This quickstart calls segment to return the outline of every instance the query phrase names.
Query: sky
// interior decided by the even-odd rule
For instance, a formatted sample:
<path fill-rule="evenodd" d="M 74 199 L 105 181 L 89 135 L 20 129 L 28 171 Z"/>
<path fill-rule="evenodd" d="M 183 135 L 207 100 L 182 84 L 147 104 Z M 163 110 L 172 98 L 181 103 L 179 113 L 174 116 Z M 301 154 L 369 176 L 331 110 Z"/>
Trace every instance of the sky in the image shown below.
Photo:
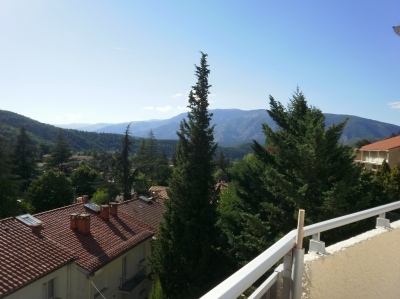
<path fill-rule="evenodd" d="M 194 65 L 200 63 L 201 51 L 208 54 L 210 92 L 210 109 L 269 109 L 269 94 L 286 106 L 297 87 L 304 93 L 309 104 L 327 113 L 354 115 L 384 122 L 400 125 L 400 36 L 396 35 L 392 27 L 400 25 L 400 2 L 392 0 L 378 1 L 361 0 L 345 1 L 254 1 L 250 0 L 186 1 L 131 0 L 127 1 L 79 0 L 0 0 L 0 109 L 14 112 L 48 124 L 93 123 L 114 123 L 169 118 L 186 111 L 188 93 L 196 81 Z"/>

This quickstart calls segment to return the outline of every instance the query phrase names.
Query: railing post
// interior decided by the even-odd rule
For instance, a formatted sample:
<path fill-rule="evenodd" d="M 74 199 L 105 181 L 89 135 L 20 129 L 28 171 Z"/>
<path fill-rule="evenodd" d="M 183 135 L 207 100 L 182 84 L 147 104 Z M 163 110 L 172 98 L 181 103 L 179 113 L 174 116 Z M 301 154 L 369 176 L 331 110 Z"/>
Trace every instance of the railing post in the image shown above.
<path fill-rule="evenodd" d="M 385 228 L 390 229 L 390 220 L 388 219 L 386 219 L 386 213 L 381 213 L 376 220 L 376 228 L 380 227 L 384 227 Z"/>
<path fill-rule="evenodd" d="M 283 273 L 282 277 L 283 281 L 282 290 L 282 298 L 285 299 L 290 299 L 291 282 L 292 262 L 292 251 L 291 249 L 283 258 Z"/>
<path fill-rule="evenodd" d="M 300 299 L 302 292 L 302 280 L 304 265 L 304 258 L 303 239 L 303 235 L 304 219 L 305 211 L 301 209 L 300 211 L 299 209 L 298 222 L 296 241 L 296 245 L 293 251 L 293 260 L 292 275 L 291 288 L 292 294 L 291 299 Z"/>

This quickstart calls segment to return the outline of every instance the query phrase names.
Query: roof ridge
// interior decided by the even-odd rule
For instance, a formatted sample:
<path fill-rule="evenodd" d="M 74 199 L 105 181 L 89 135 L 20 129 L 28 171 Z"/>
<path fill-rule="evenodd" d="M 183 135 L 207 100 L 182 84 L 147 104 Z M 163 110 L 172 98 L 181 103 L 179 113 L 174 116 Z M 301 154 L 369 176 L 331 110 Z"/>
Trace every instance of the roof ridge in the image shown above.
<path fill-rule="evenodd" d="M 49 210 L 34 214 L 32 215 L 42 215 L 47 213 L 61 210 L 69 208 L 72 206 L 78 205 L 82 205 L 85 203 L 81 202 L 83 203 L 79 203 L 68 205 L 61 207 Z"/>

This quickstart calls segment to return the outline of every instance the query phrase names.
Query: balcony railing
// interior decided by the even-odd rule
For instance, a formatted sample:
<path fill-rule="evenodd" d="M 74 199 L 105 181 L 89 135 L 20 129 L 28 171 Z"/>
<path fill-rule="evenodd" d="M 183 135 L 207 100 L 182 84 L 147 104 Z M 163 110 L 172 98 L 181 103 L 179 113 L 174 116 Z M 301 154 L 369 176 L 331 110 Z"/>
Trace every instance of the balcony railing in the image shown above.
<path fill-rule="evenodd" d="M 130 279 L 120 278 L 120 284 L 119 291 L 125 293 L 129 293 L 137 286 L 146 278 L 146 267 L 142 267 L 144 268 L 142 269 L 138 272 L 131 278 Z"/>
<path fill-rule="evenodd" d="M 202 297 L 200 299 L 236 299 L 266 272 L 276 264 L 279 260 L 283 258 L 283 262 L 267 280 L 256 290 L 252 294 L 248 299 L 254 299 L 261 298 L 279 278 L 283 278 L 283 298 L 299 299 L 292 292 L 291 286 L 298 285 L 300 278 L 294 269 L 292 273 L 292 252 L 295 246 L 297 231 L 293 230 L 286 235 L 277 242 L 246 265 Z M 321 232 L 336 228 L 368 218 L 380 215 L 377 219 L 377 227 L 390 227 L 389 220 L 385 218 L 385 213 L 393 210 L 400 209 L 400 201 L 370 209 L 329 220 L 304 227 L 304 237 L 312 236 L 312 240 L 310 240 L 310 251 L 325 253 L 325 244 L 319 240 Z M 296 257 L 294 255 L 293 264 Z"/>

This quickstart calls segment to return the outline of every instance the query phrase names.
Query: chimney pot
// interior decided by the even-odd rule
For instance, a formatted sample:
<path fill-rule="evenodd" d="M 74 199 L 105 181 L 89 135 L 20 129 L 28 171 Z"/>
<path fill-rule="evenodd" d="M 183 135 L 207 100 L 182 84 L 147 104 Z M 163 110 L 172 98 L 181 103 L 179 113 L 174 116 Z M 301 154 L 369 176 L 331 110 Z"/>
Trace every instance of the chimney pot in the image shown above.
<path fill-rule="evenodd" d="M 32 232 L 39 234 L 40 234 L 40 233 L 43 228 L 41 224 L 31 224 L 30 227 L 32 228 Z"/>
<path fill-rule="evenodd" d="M 83 234 L 89 234 L 90 232 L 90 214 L 83 213 L 78 215 L 78 231 Z"/>
<path fill-rule="evenodd" d="M 105 220 L 109 220 L 109 205 L 101 205 L 100 208 L 100 217 Z"/>
<path fill-rule="evenodd" d="M 115 202 L 110 202 L 110 210 L 109 210 L 111 215 L 117 216 L 118 212 L 118 204 Z"/>
<path fill-rule="evenodd" d="M 84 203 L 88 203 L 89 201 L 89 196 L 87 195 L 82 195 L 82 202 Z"/>
<path fill-rule="evenodd" d="M 78 218 L 79 214 L 77 213 L 74 213 L 70 214 L 70 228 L 74 230 L 78 229 Z"/>

